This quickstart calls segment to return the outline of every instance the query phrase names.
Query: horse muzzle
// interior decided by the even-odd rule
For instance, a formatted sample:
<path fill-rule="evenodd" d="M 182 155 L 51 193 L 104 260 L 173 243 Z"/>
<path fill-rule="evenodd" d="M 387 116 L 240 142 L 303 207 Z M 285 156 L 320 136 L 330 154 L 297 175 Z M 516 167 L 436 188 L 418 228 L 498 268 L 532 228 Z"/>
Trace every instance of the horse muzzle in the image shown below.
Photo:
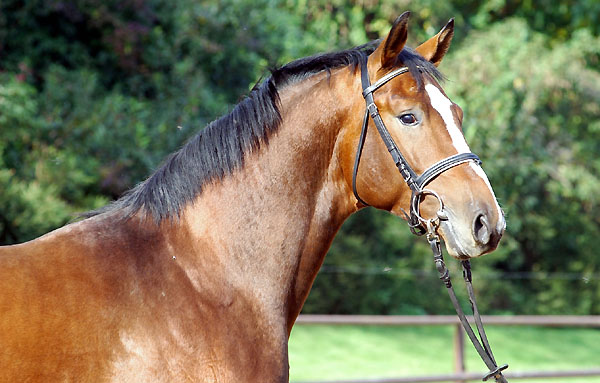
<path fill-rule="evenodd" d="M 493 210 L 485 208 L 475 209 L 475 213 L 468 216 L 462 216 L 455 213 L 451 208 L 446 208 L 447 219 L 440 221 L 440 233 L 445 242 L 448 253 L 459 259 L 465 259 L 477 257 L 491 252 L 496 249 L 506 227 L 505 219 L 503 214 L 494 214 Z"/>

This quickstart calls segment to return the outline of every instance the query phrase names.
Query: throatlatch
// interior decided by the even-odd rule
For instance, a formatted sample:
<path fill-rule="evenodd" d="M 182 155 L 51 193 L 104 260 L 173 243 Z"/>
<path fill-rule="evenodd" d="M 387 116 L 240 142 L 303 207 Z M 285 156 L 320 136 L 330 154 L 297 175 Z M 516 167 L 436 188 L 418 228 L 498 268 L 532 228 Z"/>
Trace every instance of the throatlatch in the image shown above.
<path fill-rule="evenodd" d="M 479 157 L 472 153 L 461 153 L 451 156 L 432 165 L 418 176 L 401 153 L 385 125 L 374 101 L 373 92 L 395 77 L 409 71 L 406 67 L 400 68 L 387 74 L 374 84 L 370 84 L 367 66 L 367 56 L 361 62 L 361 78 L 363 93 L 366 103 L 366 109 L 354 164 L 352 184 L 355 197 L 362 205 L 369 206 L 358 194 L 356 182 L 361 155 L 364 145 L 370 116 L 373 120 L 378 131 L 403 179 L 412 191 L 410 215 L 406 214 L 408 223 L 412 232 L 417 235 L 425 234 L 432 250 L 435 264 L 441 279 L 444 283 L 463 328 L 490 372 L 483 377 L 484 382 L 493 377 L 497 383 L 508 383 L 502 373 L 509 365 L 498 366 L 494 357 L 485 332 L 477 306 L 472 285 L 471 265 L 468 260 L 462 261 L 463 275 L 467 288 L 476 326 L 479 334 L 479 339 L 475 334 L 459 303 L 451 283 L 450 273 L 445 264 L 442 252 L 440 238 L 437 231 L 441 220 L 448 219 L 444 211 L 443 201 L 439 195 L 433 191 L 425 188 L 428 183 L 443 172 L 463 163 L 471 161 L 481 164 Z M 426 219 L 420 215 L 419 206 L 421 198 L 429 194 L 438 200 L 439 206 L 436 218 Z"/>

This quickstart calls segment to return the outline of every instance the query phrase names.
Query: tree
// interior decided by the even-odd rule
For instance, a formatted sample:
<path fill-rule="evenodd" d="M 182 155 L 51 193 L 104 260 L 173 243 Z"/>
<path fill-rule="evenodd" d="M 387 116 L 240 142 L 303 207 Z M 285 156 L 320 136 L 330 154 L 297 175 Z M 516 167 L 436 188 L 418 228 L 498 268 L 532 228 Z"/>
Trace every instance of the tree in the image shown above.
<path fill-rule="evenodd" d="M 479 154 L 508 216 L 508 231 L 497 252 L 473 263 L 483 311 L 490 312 L 545 313 L 600 313 L 599 266 L 594 244 L 599 234 L 599 87 L 600 56 L 598 2 L 561 0 L 545 7 L 511 0 L 487 1 L 457 0 L 443 3 L 426 0 L 408 2 L 339 0 L 330 1 L 234 0 L 211 2 L 148 0 L 123 1 L 71 0 L 58 2 L 4 0 L 0 5 L 0 232 L 0 244 L 23 242 L 60 226 L 80 212 L 99 207 L 144 179 L 166 156 L 213 119 L 227 112 L 257 81 L 269 75 L 269 68 L 318 52 L 349 48 L 384 35 L 394 18 L 407 9 L 412 11 L 410 45 L 414 46 L 434 34 L 450 17 L 457 17 L 454 43 L 441 68 L 449 76 L 445 91 L 465 109 L 464 130 L 474 152 Z M 452 310 L 436 277 L 426 243 L 414 238 L 397 218 L 369 209 L 351 217 L 335 241 L 305 309 L 310 312 L 377 313 L 438 313 Z"/>

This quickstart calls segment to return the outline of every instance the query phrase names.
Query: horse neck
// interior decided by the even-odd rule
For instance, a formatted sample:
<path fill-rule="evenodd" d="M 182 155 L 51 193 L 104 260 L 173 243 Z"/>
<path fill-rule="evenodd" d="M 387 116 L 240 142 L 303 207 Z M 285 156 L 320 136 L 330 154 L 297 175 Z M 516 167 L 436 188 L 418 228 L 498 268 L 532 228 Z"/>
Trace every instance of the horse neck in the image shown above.
<path fill-rule="evenodd" d="M 213 272 L 222 274 L 230 283 L 231 288 L 249 297 L 263 310 L 284 320 L 289 331 L 305 300 L 315 277 L 334 236 L 345 219 L 356 210 L 355 202 L 338 164 L 337 152 L 339 148 L 340 128 L 349 122 L 359 124 L 360 117 L 350 116 L 354 101 L 347 95 L 357 93 L 352 87 L 359 87 L 348 68 L 333 71 L 329 79 L 322 73 L 280 90 L 282 124 L 261 149 L 247 155 L 242 168 L 221 180 L 207 186 L 196 202 L 185 211 L 183 221 L 192 237 L 193 251 L 197 259 L 189 264 L 191 279 L 201 276 L 193 268 L 214 267 Z"/>

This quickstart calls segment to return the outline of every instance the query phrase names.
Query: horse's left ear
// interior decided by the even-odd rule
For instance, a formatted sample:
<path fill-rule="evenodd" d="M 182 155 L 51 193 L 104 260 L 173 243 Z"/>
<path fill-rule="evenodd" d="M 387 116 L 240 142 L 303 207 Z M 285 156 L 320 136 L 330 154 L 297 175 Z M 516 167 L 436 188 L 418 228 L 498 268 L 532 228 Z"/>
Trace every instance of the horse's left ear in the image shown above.
<path fill-rule="evenodd" d="M 441 62 L 449 47 L 454 33 L 454 19 L 450 19 L 444 28 L 437 34 L 416 48 L 417 52 L 436 66 Z"/>

